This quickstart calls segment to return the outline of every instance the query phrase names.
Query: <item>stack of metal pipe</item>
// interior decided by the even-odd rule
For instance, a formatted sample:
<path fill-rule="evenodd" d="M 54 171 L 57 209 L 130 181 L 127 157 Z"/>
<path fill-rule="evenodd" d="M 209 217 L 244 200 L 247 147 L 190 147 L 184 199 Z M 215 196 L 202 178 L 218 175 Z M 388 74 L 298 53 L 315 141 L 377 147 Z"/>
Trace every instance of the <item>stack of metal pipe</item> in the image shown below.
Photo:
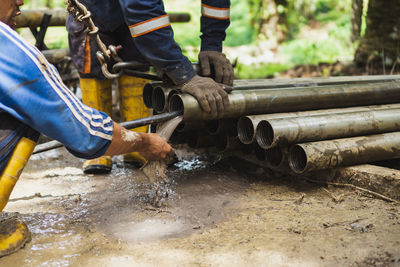
<path fill-rule="evenodd" d="M 177 111 L 183 111 L 183 121 L 175 131 L 173 141 L 180 143 L 186 143 L 191 147 L 214 147 L 219 151 L 239 151 L 251 157 L 255 156 L 260 163 L 272 168 L 301 173 L 311 171 L 391 159 L 400 157 L 400 75 L 364 76 L 322 78 L 235 80 L 233 90 L 229 95 L 230 107 L 217 121 L 201 109 L 195 98 L 190 95 L 181 93 L 180 88 L 166 86 L 161 83 L 152 83 L 145 86 L 143 94 L 146 105 L 159 113 Z"/>

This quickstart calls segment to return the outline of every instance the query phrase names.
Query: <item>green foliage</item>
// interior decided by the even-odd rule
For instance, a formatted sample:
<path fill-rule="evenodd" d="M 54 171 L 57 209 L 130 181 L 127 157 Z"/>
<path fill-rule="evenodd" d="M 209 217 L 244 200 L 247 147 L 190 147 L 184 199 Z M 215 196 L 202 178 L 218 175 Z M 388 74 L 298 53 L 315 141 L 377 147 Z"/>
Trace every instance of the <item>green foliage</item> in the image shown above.
<path fill-rule="evenodd" d="M 23 9 L 36 9 L 46 7 L 46 6 L 51 8 L 60 7 L 65 7 L 64 0 L 25 0 L 24 3 L 25 3 Z"/>
<path fill-rule="evenodd" d="M 165 1 L 166 10 L 170 12 L 188 12 L 191 16 L 191 21 L 188 23 L 176 23 L 172 24 L 174 32 L 175 39 L 183 49 L 186 52 L 185 46 L 199 47 L 201 42 L 200 37 L 200 1 L 195 1 L 185 2 L 184 6 L 181 1 Z M 246 1 L 238 0 L 232 0 L 231 20 L 231 24 L 227 31 L 227 36 L 224 45 L 231 46 L 236 46 L 248 44 L 254 41 L 254 36 L 253 32 L 254 30 L 251 26 L 250 22 L 249 9 Z"/>
<path fill-rule="evenodd" d="M 45 43 L 48 47 L 49 49 L 68 48 L 68 33 L 65 28 L 66 27 L 49 27 L 46 34 L 45 39 Z"/>
<path fill-rule="evenodd" d="M 255 38 L 254 39 L 255 34 L 254 29 L 251 25 L 251 17 L 249 14 L 250 11 L 246 1 L 236 0 L 232 0 L 231 13 L 231 24 L 227 31 L 227 38 L 223 45 L 230 46 L 237 46 L 249 44 L 253 42 Z"/>
<path fill-rule="evenodd" d="M 287 13 L 289 31 L 288 32 L 288 39 L 294 39 L 299 32 L 301 28 L 308 24 L 311 21 L 318 21 L 322 23 L 328 23 L 332 22 L 341 24 L 341 22 L 346 21 L 348 24 L 350 20 L 351 8 L 351 0 L 344 0 L 340 1 L 334 0 L 289 0 L 289 5 Z"/>
<path fill-rule="evenodd" d="M 238 64 L 235 69 L 235 78 L 246 79 L 267 78 L 271 78 L 277 75 L 281 72 L 287 70 L 292 66 L 278 63 L 265 63 L 267 64 L 253 65 L 248 65 Z"/>

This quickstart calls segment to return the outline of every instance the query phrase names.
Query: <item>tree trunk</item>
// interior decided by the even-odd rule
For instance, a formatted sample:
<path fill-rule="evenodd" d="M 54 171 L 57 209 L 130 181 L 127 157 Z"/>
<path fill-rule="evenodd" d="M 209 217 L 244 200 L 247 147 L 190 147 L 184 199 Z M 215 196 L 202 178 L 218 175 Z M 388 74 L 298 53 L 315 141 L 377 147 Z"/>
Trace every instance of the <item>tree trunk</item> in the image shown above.
<path fill-rule="evenodd" d="M 355 59 L 356 63 L 361 66 L 367 66 L 367 69 L 374 70 L 383 68 L 383 72 L 386 72 L 386 68 L 389 67 L 388 72 L 395 69 L 399 57 L 400 49 L 400 0 L 389 0 L 385 1 L 379 0 L 370 0 L 368 5 L 367 24 L 366 32 L 360 43 L 360 45 L 356 52 Z M 372 71 L 368 71 L 371 75 Z"/>
<path fill-rule="evenodd" d="M 274 40 L 277 44 L 283 41 L 286 35 L 287 31 L 287 23 L 286 18 L 287 4 L 288 6 L 287 0 L 250 0 L 249 3 L 252 19 L 252 23 L 258 38 L 262 39 L 266 37 L 270 40 Z"/>
<path fill-rule="evenodd" d="M 352 3 L 352 8 L 351 25 L 352 37 L 352 41 L 356 41 L 360 39 L 360 34 L 362 22 L 363 6 L 363 0 L 353 0 Z"/>

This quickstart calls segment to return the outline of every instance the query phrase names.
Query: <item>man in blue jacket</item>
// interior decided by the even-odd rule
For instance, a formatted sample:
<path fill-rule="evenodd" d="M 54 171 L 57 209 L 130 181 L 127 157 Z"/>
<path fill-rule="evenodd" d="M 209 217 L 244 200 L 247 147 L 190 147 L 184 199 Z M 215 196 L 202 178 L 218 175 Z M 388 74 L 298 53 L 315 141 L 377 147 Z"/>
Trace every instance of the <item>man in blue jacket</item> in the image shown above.
<path fill-rule="evenodd" d="M 133 152 L 138 152 L 147 159 L 152 160 L 165 158 L 173 149 L 157 134 L 138 133 L 126 130 L 114 121 L 106 114 L 82 104 L 63 83 L 55 67 L 48 63 L 42 54 L 34 47 L 25 42 L 11 27 L 15 25 L 14 17 L 20 14 L 19 7 L 24 4 L 23 0 L 0 0 L 0 7 L 0 213 L 7 203 L 12 190 L 19 177 L 35 146 L 40 132 L 61 142 L 75 156 L 88 159 L 94 158 L 104 155 L 115 155 Z M 12 218 L 4 219 L 0 217 L 0 257 L 15 252 L 30 240 L 30 232 L 22 221 Z"/>
<path fill-rule="evenodd" d="M 225 31 L 230 23 L 230 0 L 201 0 L 201 47 L 199 57 L 201 76 L 197 75 L 192 66 L 191 62 L 183 55 L 180 47 L 174 40 L 173 32 L 162 0 L 79 0 L 91 13 L 93 21 L 99 29 L 100 39 L 107 45 L 121 45 L 122 49 L 117 52 L 124 61 L 137 61 L 153 65 L 159 74 L 176 85 L 180 85 L 183 92 L 193 95 L 198 101 L 203 110 L 210 113 L 215 117 L 227 110 L 229 106 L 228 96 L 220 84 L 233 85 L 233 72 L 232 65 L 222 52 L 222 43 L 226 36 Z M 105 79 L 101 71 L 101 67 L 95 55 L 99 49 L 96 43 L 89 38 L 83 24 L 76 22 L 71 15 L 67 21 L 67 28 L 69 32 L 70 47 L 72 58 L 80 73 L 82 94 L 82 101 L 87 105 L 111 114 L 111 81 Z M 120 103 L 121 116 L 123 120 L 132 120 L 149 114 L 142 101 L 142 89 L 147 80 L 131 77 L 121 77 L 119 81 Z M 107 156 L 84 162 L 83 170 L 87 173 L 109 172 L 111 168 L 111 159 Z M 123 156 L 126 162 L 143 163 L 139 156 L 133 154 Z M 147 132 L 147 127 L 143 127 L 135 131 Z M 213 68 L 215 81 L 209 78 Z"/>

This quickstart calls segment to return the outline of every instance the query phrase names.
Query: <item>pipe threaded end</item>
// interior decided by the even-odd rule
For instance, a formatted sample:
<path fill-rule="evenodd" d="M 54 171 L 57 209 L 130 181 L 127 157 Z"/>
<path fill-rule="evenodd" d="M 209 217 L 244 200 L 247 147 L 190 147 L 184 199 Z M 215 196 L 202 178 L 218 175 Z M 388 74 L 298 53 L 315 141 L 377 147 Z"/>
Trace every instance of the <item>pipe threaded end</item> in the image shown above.
<path fill-rule="evenodd" d="M 170 112 L 177 111 L 184 111 L 184 105 L 182 100 L 180 96 L 181 95 L 176 94 L 174 95 L 172 95 L 168 105 L 168 108 Z"/>
<path fill-rule="evenodd" d="M 242 143 L 246 144 L 250 144 L 253 142 L 255 135 L 253 123 L 251 119 L 247 117 L 241 117 L 238 122 L 237 125 L 237 130 L 239 139 Z"/>
<path fill-rule="evenodd" d="M 144 86 L 143 91 L 143 99 L 144 103 L 147 108 L 151 108 L 153 107 L 152 102 L 152 96 L 154 88 L 152 84 L 150 83 L 148 83 Z"/>
<path fill-rule="evenodd" d="M 272 147 L 274 144 L 274 131 L 270 123 L 269 122 L 264 120 L 259 123 L 256 130 L 256 139 L 259 145 L 262 147 L 267 149 Z"/>
<path fill-rule="evenodd" d="M 267 149 L 266 152 L 266 161 L 273 167 L 279 167 L 283 162 L 284 158 L 284 154 L 281 147 L 274 147 L 270 149 Z"/>
<path fill-rule="evenodd" d="M 307 164 L 307 156 L 305 150 L 299 145 L 295 145 L 290 149 L 289 156 L 289 165 L 292 170 L 296 173 L 302 173 L 306 170 Z"/>
<path fill-rule="evenodd" d="M 152 100 L 153 108 L 158 112 L 162 112 L 165 110 L 166 104 L 165 94 L 163 88 L 159 86 L 158 86 L 154 88 L 152 95 Z"/>

